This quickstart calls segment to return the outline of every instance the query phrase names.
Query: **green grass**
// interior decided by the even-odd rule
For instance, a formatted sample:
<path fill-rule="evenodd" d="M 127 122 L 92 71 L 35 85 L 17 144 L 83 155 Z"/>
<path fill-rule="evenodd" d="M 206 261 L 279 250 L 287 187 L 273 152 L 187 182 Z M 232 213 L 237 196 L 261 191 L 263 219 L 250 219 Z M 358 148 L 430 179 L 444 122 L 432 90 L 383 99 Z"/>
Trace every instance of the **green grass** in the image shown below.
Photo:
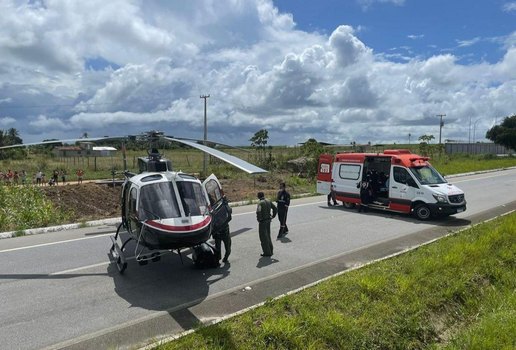
<path fill-rule="evenodd" d="M 477 155 L 473 156 L 463 155 L 458 155 L 451 157 L 447 156 L 439 157 L 430 160 L 433 166 L 440 172 L 447 175 L 472 172 L 477 171 L 497 169 L 512 167 L 516 166 L 516 157 L 512 156 L 504 157 L 497 157 L 486 155 Z"/>
<path fill-rule="evenodd" d="M 403 255 L 356 270 L 329 280 L 294 295 L 269 301 L 263 306 L 242 315 L 215 325 L 201 327 L 194 333 L 173 342 L 159 346 L 158 349 L 411 349 L 514 349 L 516 345 L 516 213 L 504 217 L 461 232 Z"/>
<path fill-rule="evenodd" d="M 64 222 L 68 219 L 69 214 L 55 208 L 50 201 L 46 199 L 40 189 L 34 186 L 6 186 L 0 185 L 0 232 L 9 231 L 17 231 L 16 236 L 19 236 L 26 229 L 36 227 L 43 227 Z"/>

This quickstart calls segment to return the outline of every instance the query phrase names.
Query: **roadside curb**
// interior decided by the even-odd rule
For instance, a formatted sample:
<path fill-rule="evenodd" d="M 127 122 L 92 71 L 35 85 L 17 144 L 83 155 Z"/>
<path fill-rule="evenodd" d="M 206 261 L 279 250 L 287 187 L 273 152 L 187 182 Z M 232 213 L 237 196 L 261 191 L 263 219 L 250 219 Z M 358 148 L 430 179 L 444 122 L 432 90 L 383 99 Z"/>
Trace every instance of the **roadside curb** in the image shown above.
<path fill-rule="evenodd" d="M 104 225 L 115 225 L 120 222 L 120 218 L 112 218 L 90 221 L 83 223 L 76 223 L 47 227 L 5 232 L 0 232 L 0 239 L 13 238 L 21 235 L 18 234 L 22 231 L 23 235 L 31 235 L 55 232 L 65 230 L 74 229 Z M 449 179 L 461 176 L 466 176 L 503 171 L 516 169 L 516 166 L 513 167 L 503 168 L 456 174 L 445 176 L 446 179 Z M 235 207 L 239 206 L 256 204 L 258 200 L 248 200 L 246 201 L 230 202 L 230 206 Z M 297 195 L 293 198 L 302 198 L 315 195 L 312 193 L 305 193 L 303 194 Z"/>
<path fill-rule="evenodd" d="M 21 231 L 24 235 L 31 235 L 62 231 L 65 230 L 96 226 L 105 225 L 115 225 L 120 222 L 120 218 L 110 218 L 108 219 L 96 220 L 83 223 L 75 223 L 56 226 L 45 227 L 14 231 L 4 232 L 0 233 L 0 239 L 17 237 Z"/>

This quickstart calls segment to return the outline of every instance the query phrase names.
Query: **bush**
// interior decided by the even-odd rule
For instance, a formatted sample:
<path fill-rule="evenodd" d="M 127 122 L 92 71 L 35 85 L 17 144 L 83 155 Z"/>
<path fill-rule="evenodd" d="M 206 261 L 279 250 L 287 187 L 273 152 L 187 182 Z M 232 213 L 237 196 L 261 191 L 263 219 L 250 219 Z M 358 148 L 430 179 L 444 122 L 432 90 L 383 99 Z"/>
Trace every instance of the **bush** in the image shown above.
<path fill-rule="evenodd" d="M 29 228 L 38 227 L 44 227 L 55 224 L 59 224 L 68 218 L 69 214 L 56 209 L 50 201 L 46 199 L 43 193 L 37 187 L 31 186 L 0 186 L 0 231 L 21 231 Z"/>

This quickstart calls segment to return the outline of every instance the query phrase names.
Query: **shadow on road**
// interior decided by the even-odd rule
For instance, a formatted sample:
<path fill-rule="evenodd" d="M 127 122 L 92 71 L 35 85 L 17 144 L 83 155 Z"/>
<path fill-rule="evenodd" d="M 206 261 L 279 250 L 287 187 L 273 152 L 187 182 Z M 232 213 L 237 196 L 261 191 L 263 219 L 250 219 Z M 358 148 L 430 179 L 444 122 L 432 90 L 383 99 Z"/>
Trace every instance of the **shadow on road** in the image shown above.
<path fill-rule="evenodd" d="M 459 227 L 466 226 L 471 224 L 471 220 L 459 218 L 455 218 L 454 216 L 441 217 L 433 218 L 427 221 L 422 221 L 417 219 L 409 214 L 399 213 L 381 210 L 372 208 L 368 208 L 367 212 L 363 212 L 359 213 L 356 208 L 345 208 L 344 206 L 340 205 L 328 207 L 328 206 L 321 205 L 319 208 L 329 210 L 338 210 L 346 212 L 354 213 L 365 217 L 369 216 L 373 216 L 384 217 L 412 223 L 417 224 L 429 224 L 427 223 L 435 224 L 436 226 Z"/>

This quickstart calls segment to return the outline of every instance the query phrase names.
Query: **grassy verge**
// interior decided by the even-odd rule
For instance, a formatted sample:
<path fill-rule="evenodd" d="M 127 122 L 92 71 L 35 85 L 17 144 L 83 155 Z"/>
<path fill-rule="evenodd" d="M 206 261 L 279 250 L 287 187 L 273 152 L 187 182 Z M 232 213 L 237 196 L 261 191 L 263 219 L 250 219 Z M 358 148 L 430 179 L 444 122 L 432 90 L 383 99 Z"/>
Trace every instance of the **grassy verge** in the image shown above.
<path fill-rule="evenodd" d="M 516 157 L 512 156 L 504 157 L 498 157 L 491 155 L 458 155 L 451 157 L 447 156 L 439 157 L 430 160 L 433 166 L 443 174 L 449 175 L 470 172 L 506 168 L 516 166 Z"/>
<path fill-rule="evenodd" d="M 232 319 L 211 326 L 201 327 L 194 333 L 173 342 L 159 346 L 159 349 L 387 349 L 515 349 L 516 342 L 516 213 L 480 225 L 411 252 L 334 278 L 297 294 L 267 302 L 264 306 Z"/>
<path fill-rule="evenodd" d="M 15 236 L 25 235 L 23 230 L 35 227 L 45 227 L 51 225 L 55 225 L 66 221 L 69 217 L 69 213 L 56 209 L 52 204 L 36 186 L 4 186 L 0 185 L 0 232 L 15 230 L 18 231 Z"/>

